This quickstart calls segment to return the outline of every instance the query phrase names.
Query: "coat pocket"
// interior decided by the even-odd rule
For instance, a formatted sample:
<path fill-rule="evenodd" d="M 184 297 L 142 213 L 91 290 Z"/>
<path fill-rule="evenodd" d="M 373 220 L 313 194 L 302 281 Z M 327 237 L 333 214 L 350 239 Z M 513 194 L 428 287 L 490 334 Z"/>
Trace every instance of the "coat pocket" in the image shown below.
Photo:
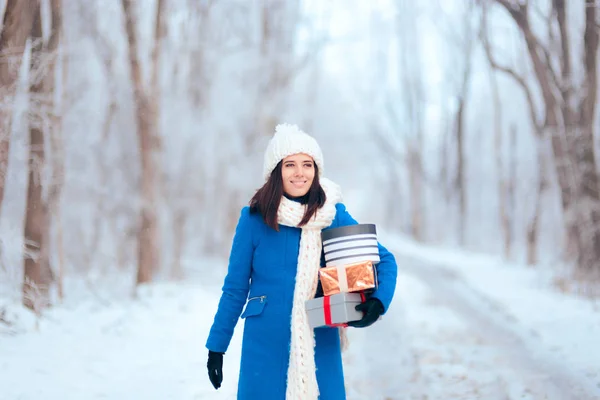
<path fill-rule="evenodd" d="M 267 300 L 266 296 L 259 296 L 248 299 L 246 307 L 241 316 L 241 318 L 245 318 L 260 315 L 263 311 L 266 304 Z"/>

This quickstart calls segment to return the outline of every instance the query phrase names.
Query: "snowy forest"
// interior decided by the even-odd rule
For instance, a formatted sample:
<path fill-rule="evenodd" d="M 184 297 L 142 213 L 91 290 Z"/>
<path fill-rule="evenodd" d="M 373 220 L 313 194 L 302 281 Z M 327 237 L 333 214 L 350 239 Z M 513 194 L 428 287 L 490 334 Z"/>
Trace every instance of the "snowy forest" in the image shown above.
<path fill-rule="evenodd" d="M 329 177 L 341 184 L 347 200 L 359 217 L 424 243 L 459 247 L 533 265 L 567 265 L 573 278 L 587 281 L 600 276 L 600 208 L 598 150 L 598 81 L 599 13 L 597 0 L 501 0 L 418 2 L 399 0 L 364 2 L 185 0 L 82 2 L 7 0 L 3 2 L 1 45 L 2 129 L 0 150 L 1 253 L 0 274 L 13 291 L 22 289 L 24 303 L 33 308 L 49 303 L 50 292 L 65 297 L 64 280 L 75 279 L 97 286 L 112 275 L 130 276 L 132 285 L 163 279 L 181 279 L 210 267 L 193 263 L 198 256 L 226 256 L 239 210 L 260 185 L 261 154 L 277 122 L 296 123 L 323 143 Z"/>
<path fill-rule="evenodd" d="M 346 358 L 350 399 L 418 399 L 480 398 L 491 399 L 585 399 L 600 386 L 597 338 L 600 333 L 600 137 L 599 85 L 600 0 L 106 0 L 102 1 L 0 0 L 0 339 L 0 387 L 10 399 L 90 398 L 90 389 L 103 398 L 216 399 L 205 377 L 203 340 L 214 313 L 239 213 L 262 183 L 263 153 L 278 123 L 296 124 L 319 141 L 324 153 L 326 177 L 341 185 L 347 210 L 360 222 L 376 224 L 381 238 L 387 238 L 399 264 L 397 307 L 370 340 L 357 331 L 353 338 L 379 355 L 393 350 L 404 367 L 353 350 Z M 89 340 L 86 353 L 100 372 L 119 367 L 133 389 L 99 387 L 96 372 L 80 380 L 89 387 L 66 389 L 51 373 L 62 360 L 66 377 L 85 373 L 66 359 L 79 332 Z M 146 332 L 160 332 L 159 339 L 176 346 L 150 360 L 146 380 L 136 380 L 140 357 L 151 345 Z M 478 357 L 451 341 L 481 335 L 467 346 L 483 346 L 490 337 L 521 339 L 497 341 L 493 352 Z M 358 366 L 377 365 L 378 374 L 400 373 L 378 383 L 380 398 L 360 376 Z M 119 360 L 98 343 L 124 335 L 130 339 Z M 234 389 L 236 349 L 226 356 L 224 397 Z M 478 329 L 459 327 L 435 306 L 444 302 Z M 3 349 L 3 339 L 29 330 L 28 317 L 42 335 L 40 341 L 24 336 Z M 557 360 L 545 364 L 525 349 L 535 341 Z M 32 364 L 43 371 L 34 385 L 19 384 Z M 183 385 L 179 396 L 156 385 L 162 380 Z M 467 286 L 496 300 L 467 298 Z M 451 375 L 458 356 L 468 372 Z M 592 383 L 584 392 L 574 390 L 584 377 Z M 163 373 L 164 364 L 189 367 Z M 141 300 L 139 305 L 116 306 L 114 302 Z M 492 382 L 482 373 L 492 368 L 498 375 Z M 450 397 L 448 388 L 463 390 L 463 397 Z M 132 320 L 145 336 L 126 336 L 134 331 Z M 436 267 L 453 261 L 453 273 Z M 169 328 L 181 328 L 172 344 Z M 95 304 L 83 310 L 83 298 Z M 456 287 L 457 275 L 468 284 Z"/>

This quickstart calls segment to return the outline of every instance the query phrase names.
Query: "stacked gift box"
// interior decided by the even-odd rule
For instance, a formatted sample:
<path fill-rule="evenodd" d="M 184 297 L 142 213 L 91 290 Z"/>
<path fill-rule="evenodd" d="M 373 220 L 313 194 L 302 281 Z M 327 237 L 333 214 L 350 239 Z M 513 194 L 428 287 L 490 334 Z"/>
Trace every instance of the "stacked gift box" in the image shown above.
<path fill-rule="evenodd" d="M 375 290 L 377 286 L 377 277 L 375 266 L 379 261 L 378 245 L 375 224 L 359 224 L 326 230 L 321 234 L 326 266 L 320 269 L 319 276 L 324 296 L 306 301 L 306 307 L 310 326 L 314 328 L 325 326 L 346 326 L 347 322 L 360 320 L 363 316 L 362 312 L 354 310 L 357 305 L 365 301 L 365 295 Z"/>

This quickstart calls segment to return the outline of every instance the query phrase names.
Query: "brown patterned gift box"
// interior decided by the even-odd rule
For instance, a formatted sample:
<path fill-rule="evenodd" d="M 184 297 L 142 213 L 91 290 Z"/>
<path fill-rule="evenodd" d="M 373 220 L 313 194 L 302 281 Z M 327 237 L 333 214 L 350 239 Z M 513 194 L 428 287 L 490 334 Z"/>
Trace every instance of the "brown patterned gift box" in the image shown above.
<path fill-rule="evenodd" d="M 376 275 L 372 261 L 364 261 L 351 264 L 320 268 L 319 272 L 319 276 L 323 290 L 323 294 L 327 296 L 333 295 L 338 293 L 359 292 L 365 292 L 377 287 Z"/>

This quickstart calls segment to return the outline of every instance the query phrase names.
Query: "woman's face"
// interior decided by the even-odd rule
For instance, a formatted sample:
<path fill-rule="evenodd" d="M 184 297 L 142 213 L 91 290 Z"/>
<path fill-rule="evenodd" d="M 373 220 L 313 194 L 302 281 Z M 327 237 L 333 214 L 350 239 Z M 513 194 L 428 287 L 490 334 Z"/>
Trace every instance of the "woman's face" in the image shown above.
<path fill-rule="evenodd" d="M 295 197 L 300 197 L 305 195 L 309 190 L 315 177 L 315 168 L 313 158 L 303 153 L 298 153 L 284 158 L 282 162 L 282 170 L 283 190 L 288 196 Z"/>

